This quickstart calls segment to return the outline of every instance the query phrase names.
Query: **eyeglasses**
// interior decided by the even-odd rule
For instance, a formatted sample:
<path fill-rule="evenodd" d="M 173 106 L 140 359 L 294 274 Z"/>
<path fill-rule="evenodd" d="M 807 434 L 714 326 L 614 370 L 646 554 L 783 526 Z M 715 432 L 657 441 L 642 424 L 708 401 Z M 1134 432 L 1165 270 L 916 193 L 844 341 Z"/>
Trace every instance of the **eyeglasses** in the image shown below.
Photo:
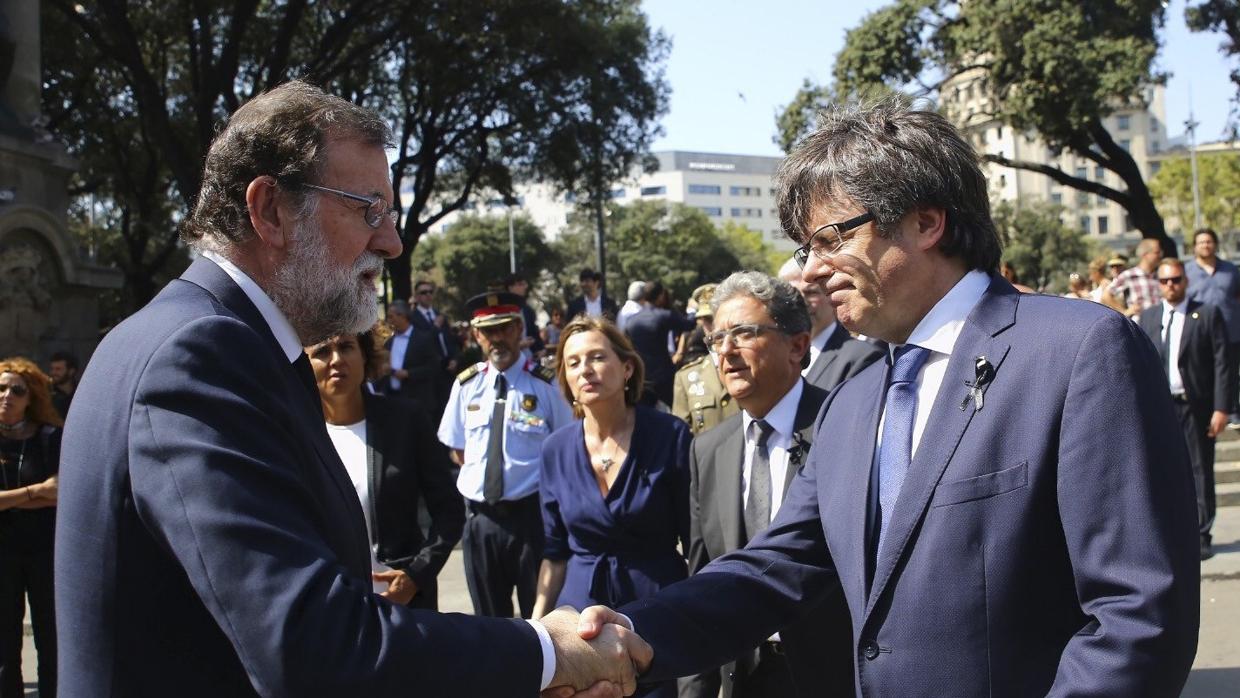
<path fill-rule="evenodd" d="M 874 214 L 867 212 L 840 223 L 827 224 L 817 229 L 811 234 L 807 243 L 796 250 L 793 256 L 800 267 L 804 268 L 811 251 L 819 258 L 825 260 L 837 254 L 843 246 L 852 236 L 845 238 L 844 234 L 864 224 L 874 220 Z"/>
<path fill-rule="evenodd" d="M 436 292 L 432 289 L 424 289 L 416 291 L 416 295 L 422 296 L 423 295 L 428 295 L 433 296 Z"/>
<path fill-rule="evenodd" d="M 741 324 L 725 330 L 719 330 L 704 336 L 703 340 L 709 350 L 713 353 L 721 353 L 726 339 L 731 338 L 734 347 L 743 348 L 751 346 L 763 331 L 784 332 L 779 326 L 759 324 Z"/>
<path fill-rule="evenodd" d="M 333 194 L 349 200 L 367 204 L 364 213 L 364 220 L 370 228 L 377 229 L 382 225 L 385 219 L 390 220 L 395 226 L 399 214 L 396 208 L 388 204 L 382 197 L 373 195 L 369 196 L 356 194 L 308 183 L 301 185 L 306 188 Z"/>
<path fill-rule="evenodd" d="M 1163 285 L 1174 284 L 1178 284 L 1182 282 L 1184 278 L 1183 276 L 1176 276 L 1170 277 L 1159 278 L 1158 282 Z"/>
<path fill-rule="evenodd" d="M 19 384 L 0 384 L 0 395 L 10 393 L 16 397 L 23 397 L 27 395 L 29 391 L 27 387 Z"/>

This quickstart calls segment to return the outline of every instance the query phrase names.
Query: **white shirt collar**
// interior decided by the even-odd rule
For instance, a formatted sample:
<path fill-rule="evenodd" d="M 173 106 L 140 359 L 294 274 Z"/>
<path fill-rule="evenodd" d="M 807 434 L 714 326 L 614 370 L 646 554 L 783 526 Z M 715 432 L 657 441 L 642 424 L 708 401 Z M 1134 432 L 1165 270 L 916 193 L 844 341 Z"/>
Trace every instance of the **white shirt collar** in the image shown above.
<path fill-rule="evenodd" d="M 789 438 L 794 429 L 796 413 L 803 391 L 804 383 L 803 379 L 799 378 L 794 385 L 774 406 L 763 419 L 771 426 L 778 435 Z M 746 411 L 742 409 L 744 434 L 748 435 L 751 423 L 756 419 Z"/>
<path fill-rule="evenodd" d="M 965 274 L 931 309 L 916 326 L 905 343 L 916 345 L 940 354 L 950 355 L 963 328 L 966 318 L 981 299 L 991 282 L 989 275 L 979 270 L 974 270 Z M 895 351 L 896 345 L 892 345 L 891 351 Z"/>
<path fill-rule="evenodd" d="M 811 339 L 811 345 L 820 352 L 825 348 L 825 345 L 830 337 L 834 332 L 837 325 L 837 321 L 834 321 Z"/>
<path fill-rule="evenodd" d="M 208 250 L 200 255 L 216 264 L 235 282 L 254 305 L 270 329 L 289 362 L 294 362 L 303 352 L 302 344 L 297 334 L 287 319 L 270 298 L 256 282 L 232 262 L 215 252 Z"/>
<path fill-rule="evenodd" d="M 1186 314 L 1186 310 L 1188 299 L 1186 295 L 1185 298 L 1179 303 L 1173 306 L 1165 299 L 1162 300 L 1163 307 L 1165 316 L 1172 310 L 1181 314 Z"/>

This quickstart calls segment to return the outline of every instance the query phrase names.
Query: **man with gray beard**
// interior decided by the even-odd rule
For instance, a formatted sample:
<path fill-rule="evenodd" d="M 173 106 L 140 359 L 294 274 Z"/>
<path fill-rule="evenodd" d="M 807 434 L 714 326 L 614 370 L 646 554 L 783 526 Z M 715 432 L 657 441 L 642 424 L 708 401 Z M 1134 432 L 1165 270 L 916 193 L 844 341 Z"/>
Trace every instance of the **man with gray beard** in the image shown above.
<path fill-rule="evenodd" d="M 356 492 L 325 430 L 314 380 L 303 346 L 370 327 L 376 319 L 375 285 L 384 260 L 400 253 L 385 149 L 391 136 L 378 116 L 302 82 L 291 82 L 253 99 L 234 114 L 207 154 L 201 191 L 182 235 L 202 258 L 102 342 L 84 374 L 63 443 L 55 565 L 62 693 L 71 696 L 187 696 L 416 695 L 527 696 L 552 686 L 548 696 L 590 687 L 581 677 L 604 676 L 591 695 L 614 695 L 634 687 L 633 668 L 621 648 L 649 656 L 649 647 L 622 632 L 557 662 L 555 646 L 576 636 L 575 612 L 557 611 L 536 624 L 519 620 L 450 616 L 393 605 L 373 592 L 366 526 Z"/>

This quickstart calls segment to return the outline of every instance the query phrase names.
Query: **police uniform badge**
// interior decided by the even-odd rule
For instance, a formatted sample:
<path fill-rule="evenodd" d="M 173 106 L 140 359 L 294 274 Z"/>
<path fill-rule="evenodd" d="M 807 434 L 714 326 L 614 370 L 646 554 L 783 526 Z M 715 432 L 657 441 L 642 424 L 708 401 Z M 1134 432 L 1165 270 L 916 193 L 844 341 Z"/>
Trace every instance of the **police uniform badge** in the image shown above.
<path fill-rule="evenodd" d="M 529 394 L 522 395 L 521 408 L 527 412 L 534 412 L 537 407 L 537 399 L 535 395 Z"/>

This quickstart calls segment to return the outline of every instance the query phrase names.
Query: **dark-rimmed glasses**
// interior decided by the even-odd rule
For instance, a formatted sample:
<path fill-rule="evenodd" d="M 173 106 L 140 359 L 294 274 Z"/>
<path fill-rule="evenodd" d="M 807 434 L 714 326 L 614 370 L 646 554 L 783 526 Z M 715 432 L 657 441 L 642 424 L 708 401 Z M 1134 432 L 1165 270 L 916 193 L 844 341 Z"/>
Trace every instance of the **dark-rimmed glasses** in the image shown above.
<path fill-rule="evenodd" d="M 800 247 L 795 251 L 793 256 L 799 266 L 804 269 L 811 252 L 820 259 L 826 260 L 837 254 L 851 236 L 845 239 L 844 234 L 864 224 L 874 220 L 874 214 L 867 212 L 843 222 L 824 225 L 816 229 L 810 236 L 806 244 Z"/>
<path fill-rule="evenodd" d="M 390 220 L 395 226 L 399 213 L 395 207 L 390 205 L 380 196 L 374 195 L 366 196 L 308 183 L 301 185 L 306 188 L 333 194 L 352 201 L 356 201 L 367 205 L 364 211 L 364 220 L 370 228 L 377 229 L 382 225 L 385 219 Z"/>
<path fill-rule="evenodd" d="M 1158 278 L 1158 282 L 1163 285 L 1174 284 L 1178 284 L 1182 282 L 1184 278 L 1183 276 L 1175 276 L 1171 277 L 1166 277 Z"/>
<path fill-rule="evenodd" d="M 775 325 L 757 324 L 740 324 L 728 329 L 713 332 L 704 336 L 703 340 L 710 352 L 717 354 L 721 352 L 725 341 L 730 337 L 733 345 L 739 348 L 745 348 L 751 346 L 763 331 L 770 331 L 783 332 L 782 328 Z"/>

